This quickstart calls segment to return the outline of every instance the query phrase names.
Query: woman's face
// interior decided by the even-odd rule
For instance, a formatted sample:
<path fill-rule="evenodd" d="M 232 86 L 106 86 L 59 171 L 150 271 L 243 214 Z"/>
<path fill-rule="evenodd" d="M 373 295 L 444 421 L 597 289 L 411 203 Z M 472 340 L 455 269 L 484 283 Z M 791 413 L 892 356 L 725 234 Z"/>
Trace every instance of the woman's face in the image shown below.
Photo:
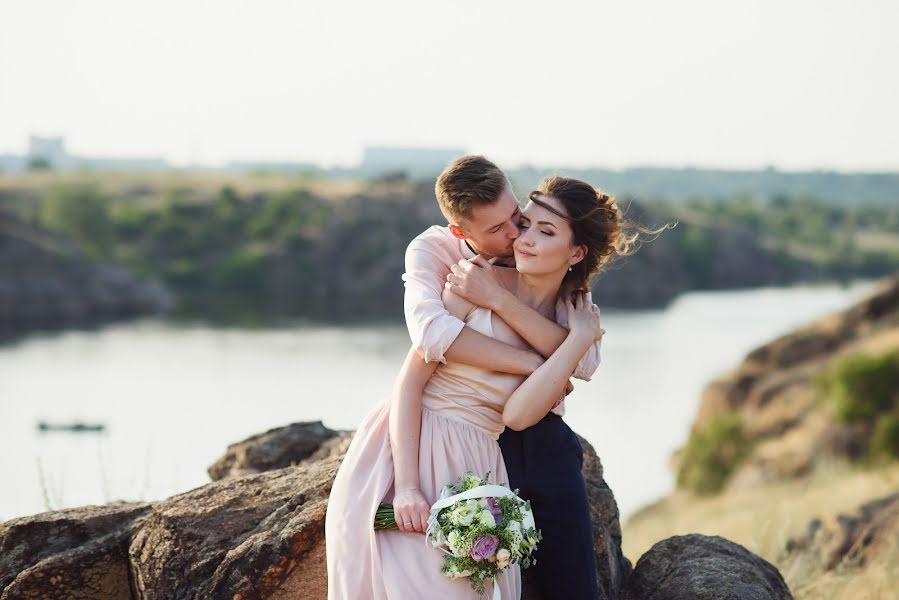
<path fill-rule="evenodd" d="M 522 213 L 519 225 L 520 233 L 513 246 L 517 270 L 522 273 L 533 275 L 552 274 L 560 272 L 564 273 L 580 254 L 581 250 L 573 246 L 573 232 L 568 221 L 542 206 L 530 201 Z M 566 215 L 563 205 L 553 197 L 542 195 L 538 199 Z"/>

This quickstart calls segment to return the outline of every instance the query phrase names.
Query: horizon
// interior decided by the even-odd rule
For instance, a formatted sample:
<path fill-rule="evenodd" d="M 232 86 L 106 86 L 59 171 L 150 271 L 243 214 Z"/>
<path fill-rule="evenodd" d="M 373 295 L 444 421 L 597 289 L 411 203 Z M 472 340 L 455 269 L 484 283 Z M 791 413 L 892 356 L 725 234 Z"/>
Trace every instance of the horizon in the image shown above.
<path fill-rule="evenodd" d="M 164 168 L 131 170 L 124 168 L 51 168 L 50 171 L 77 173 L 155 173 L 203 171 L 237 172 L 243 162 L 243 168 L 250 170 L 248 164 L 260 169 L 293 166 L 309 166 L 322 171 L 358 170 L 365 165 L 362 159 L 352 163 L 332 164 L 310 161 L 297 161 L 286 158 L 268 160 L 250 157 L 239 157 L 216 163 L 177 163 L 160 156 L 120 155 L 103 156 L 71 154 L 66 147 L 68 158 L 80 160 L 120 160 L 125 161 L 160 160 L 167 163 Z M 635 164 L 616 167 L 602 164 L 588 164 L 580 165 L 543 163 L 523 163 L 500 166 L 507 171 L 534 170 L 542 171 L 551 170 L 594 170 L 621 173 L 632 171 L 691 171 L 747 174 L 773 172 L 789 175 L 818 174 L 833 174 L 844 176 L 899 175 L 899 168 L 888 170 L 870 170 L 864 169 L 846 170 L 824 167 L 814 167 L 799 169 L 785 169 L 772 164 L 746 167 L 710 166 L 693 164 L 677 165 L 653 164 Z M 11 157 L 26 159 L 30 157 L 27 147 L 19 152 L 0 152 L 0 158 Z M 436 148 L 399 146 L 367 145 L 362 148 L 372 147 L 408 150 L 432 150 Z M 32 173 L 33 170 L 7 171 L 0 170 L 0 176 Z M 54 136 L 38 136 L 46 139 Z M 460 156 L 473 152 L 463 152 Z"/>

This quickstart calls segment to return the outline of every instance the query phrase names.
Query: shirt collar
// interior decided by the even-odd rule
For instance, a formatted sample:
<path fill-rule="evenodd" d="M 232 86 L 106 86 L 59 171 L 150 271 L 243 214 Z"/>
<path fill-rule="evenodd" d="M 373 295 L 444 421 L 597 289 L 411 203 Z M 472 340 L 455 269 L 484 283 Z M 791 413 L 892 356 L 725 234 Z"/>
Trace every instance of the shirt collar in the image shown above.
<path fill-rule="evenodd" d="M 466 240 L 461 239 L 459 240 L 461 255 L 467 260 L 474 258 L 477 254 L 470 246 Z M 505 259 L 496 258 L 490 259 L 491 264 L 498 266 L 514 268 L 515 262 L 513 256 Z"/>
<path fill-rule="evenodd" d="M 460 239 L 459 242 L 462 256 L 466 259 L 472 259 L 477 255 L 469 245 L 467 241 L 468 240 Z"/>

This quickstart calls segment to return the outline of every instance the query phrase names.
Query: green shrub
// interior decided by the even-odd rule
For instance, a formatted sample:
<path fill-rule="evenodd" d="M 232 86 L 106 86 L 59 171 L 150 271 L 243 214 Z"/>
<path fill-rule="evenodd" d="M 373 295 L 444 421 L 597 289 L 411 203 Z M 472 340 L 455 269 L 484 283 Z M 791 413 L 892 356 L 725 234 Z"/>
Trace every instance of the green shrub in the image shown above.
<path fill-rule="evenodd" d="M 683 451 L 681 463 L 677 475 L 677 486 L 701 494 L 709 494 L 718 492 L 723 488 L 724 484 L 737 465 L 745 458 L 748 452 L 748 443 L 745 437 L 739 416 L 731 413 L 712 417 L 702 428 L 691 435 Z"/>
<path fill-rule="evenodd" d="M 899 389 L 899 350 L 877 355 L 854 355 L 839 360 L 828 369 L 818 380 L 819 385 L 833 404 L 834 416 L 840 421 L 846 423 L 864 421 L 871 421 L 883 413 L 890 412 L 893 408 L 894 397 Z"/>
<path fill-rule="evenodd" d="M 51 188 L 40 204 L 39 213 L 39 221 L 43 226 L 60 232 L 68 236 L 91 258 L 106 258 L 111 254 L 114 238 L 114 229 L 109 214 L 109 200 L 95 185 L 79 184 L 58 184 Z"/>
<path fill-rule="evenodd" d="M 257 293 L 264 286 L 267 275 L 266 268 L 268 258 L 262 251 L 247 249 L 240 249 L 225 258 L 214 272 L 213 281 L 217 288 L 230 291 L 249 294 Z"/>
<path fill-rule="evenodd" d="M 893 414 L 881 415 L 877 420 L 869 446 L 869 453 L 872 458 L 899 458 L 899 415 Z"/>

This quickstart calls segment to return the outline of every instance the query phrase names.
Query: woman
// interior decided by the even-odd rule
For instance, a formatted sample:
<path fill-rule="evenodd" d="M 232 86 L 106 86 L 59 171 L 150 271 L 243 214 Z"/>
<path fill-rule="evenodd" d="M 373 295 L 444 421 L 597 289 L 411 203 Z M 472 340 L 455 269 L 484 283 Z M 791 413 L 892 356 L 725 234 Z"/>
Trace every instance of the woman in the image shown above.
<path fill-rule="evenodd" d="M 407 357 L 391 397 L 378 405 L 360 425 L 335 480 L 326 517 L 329 593 L 331 599 L 370 598 L 477 598 L 466 579 L 452 580 L 441 574 L 442 552 L 427 545 L 419 533 L 425 531 L 429 506 L 437 499 L 440 489 L 467 471 L 480 475 L 491 473 L 491 482 L 509 482 L 497 439 L 504 428 L 525 429 L 539 422 L 562 396 L 570 375 L 586 350 L 602 337 L 598 309 L 584 299 L 583 293 L 570 294 L 585 287 L 587 278 L 614 252 L 626 251 L 632 239 L 622 244 L 620 212 L 609 208 L 610 197 L 594 192 L 587 206 L 568 205 L 566 199 L 538 193 L 524 211 L 524 231 L 514 244 L 517 269 L 503 272 L 504 285 L 542 314 L 554 315 L 557 301 L 567 303 L 570 333 L 558 350 L 527 379 L 456 363 L 425 363 L 412 351 Z M 445 307 L 475 330 L 521 348 L 527 344 L 489 310 L 472 305 L 453 293 L 450 285 L 444 294 Z M 373 531 L 373 514 L 380 502 L 393 503 L 399 531 Z M 520 574 L 514 566 L 497 579 L 504 599 L 520 597 Z M 605 235 L 582 241 L 583 232 L 603 231 Z"/>

